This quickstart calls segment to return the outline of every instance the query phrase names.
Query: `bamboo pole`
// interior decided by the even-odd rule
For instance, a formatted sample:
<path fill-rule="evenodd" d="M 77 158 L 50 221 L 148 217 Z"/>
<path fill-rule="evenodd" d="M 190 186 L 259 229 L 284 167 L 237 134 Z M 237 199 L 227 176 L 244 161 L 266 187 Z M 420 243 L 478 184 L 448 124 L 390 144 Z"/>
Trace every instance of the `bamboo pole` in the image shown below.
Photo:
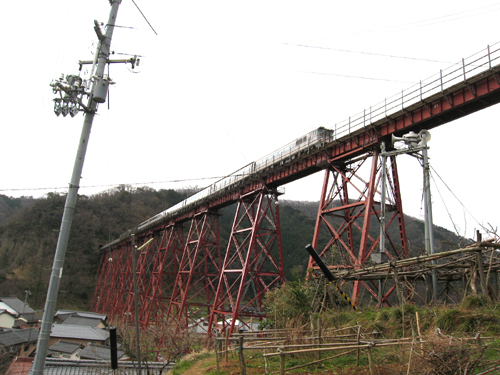
<path fill-rule="evenodd" d="M 357 350 L 352 350 L 347 352 L 346 352 L 335 355 L 330 357 L 324 358 L 320 360 L 311 362 L 306 364 L 296 366 L 286 369 L 289 371 L 309 366 L 323 362 L 329 360 L 336 358 L 341 356 L 350 354 L 356 351 Z"/>
<path fill-rule="evenodd" d="M 337 347 L 337 346 L 341 348 L 345 347 L 346 343 L 342 342 L 343 343 L 330 343 L 318 344 L 304 344 L 290 345 L 286 345 L 286 348 L 315 348 L 320 347 L 325 348 Z M 392 339 L 382 340 L 366 341 L 360 340 L 359 343 L 361 345 L 367 345 L 373 343 L 378 346 L 381 344 L 394 343 L 394 344 L 401 343 L 409 343 L 412 338 L 406 338 L 402 339 Z M 283 344 L 278 346 L 261 346 L 255 347 L 253 346 L 251 347 L 248 346 L 245 348 L 254 350 L 263 349 L 273 349 L 284 348 Z M 352 340 L 351 342 L 357 344 L 356 340 Z M 360 346 L 361 349 L 364 346 Z"/>
<path fill-rule="evenodd" d="M 357 340 L 357 344 L 359 347 L 360 343 L 360 338 L 361 330 L 361 326 L 358 326 L 357 335 L 356 342 Z M 357 352 L 356 362 L 356 366 L 359 366 L 360 350 L 360 349 L 358 346 Z"/>
<path fill-rule="evenodd" d="M 411 344 L 411 341 L 401 341 L 399 342 L 390 343 L 376 344 L 376 345 L 372 343 L 364 345 L 353 345 L 337 347 L 320 348 L 300 350 L 274 353 L 263 354 L 263 357 L 270 357 L 279 355 L 284 354 L 297 354 L 310 353 L 316 351 L 332 351 L 339 350 L 356 349 L 359 347 L 363 348 L 374 347 L 374 346 L 379 347 L 391 346 L 398 345 Z"/>

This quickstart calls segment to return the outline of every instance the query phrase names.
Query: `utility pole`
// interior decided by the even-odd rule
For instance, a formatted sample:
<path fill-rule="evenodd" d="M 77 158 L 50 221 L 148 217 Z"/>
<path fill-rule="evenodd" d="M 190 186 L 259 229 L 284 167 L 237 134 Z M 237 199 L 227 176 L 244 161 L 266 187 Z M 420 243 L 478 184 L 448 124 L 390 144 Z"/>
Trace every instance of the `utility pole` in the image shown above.
<path fill-rule="evenodd" d="M 424 176 L 424 194 L 425 216 L 425 247 L 427 254 L 434 254 L 435 252 L 433 229 L 432 204 L 430 186 L 430 165 L 428 155 L 428 148 L 427 144 L 431 137 L 430 133 L 426 130 L 422 130 L 417 134 L 412 131 L 400 137 L 392 136 L 392 144 L 402 141 L 406 144 L 407 148 L 388 152 L 385 151 L 385 144 L 381 154 L 384 157 L 390 156 L 394 156 L 405 153 L 415 156 L 422 159 L 422 163 Z M 435 268 L 432 268 L 433 303 L 437 303 L 438 297 L 438 282 Z M 381 252 L 382 250 L 382 229 L 381 231 Z M 432 265 L 436 265 L 436 260 L 432 260 Z M 382 209 L 382 217 L 384 213 L 384 209 Z M 420 150 L 422 155 L 419 154 Z"/>
<path fill-rule="evenodd" d="M 435 254 L 433 227 L 432 204 L 430 186 L 430 166 L 428 156 L 427 145 L 427 141 L 430 140 L 430 134 L 428 133 L 423 133 L 421 137 L 423 161 L 424 183 L 425 225 L 425 247 L 428 254 Z M 436 304 L 438 300 L 438 283 L 436 269 L 433 267 L 432 272 L 433 298 L 433 303 Z M 436 260 L 432 260 L 432 265 L 436 266 Z"/>
<path fill-rule="evenodd" d="M 84 120 L 81 135 L 65 205 L 47 295 L 38 342 L 36 355 L 33 366 L 32 375 L 42 375 L 45 367 L 45 362 L 61 278 L 63 273 L 63 268 L 72 221 L 77 199 L 77 195 L 87 147 L 93 120 L 99 104 L 105 102 L 109 85 L 112 81 L 104 74 L 105 66 L 109 61 L 110 47 L 118 10 L 121 0 L 109 0 L 111 8 L 105 34 L 101 30 L 99 24 L 95 21 L 95 29 L 99 40 L 89 82 L 84 82 L 79 76 L 67 75 L 65 81 L 63 77 L 51 84 L 55 93 L 61 93 L 60 98 L 54 99 L 54 110 L 57 115 L 61 114 L 65 115 L 69 113 L 72 117 L 80 111 L 84 112 Z M 82 102 L 83 95 L 89 96 L 86 106 Z"/>

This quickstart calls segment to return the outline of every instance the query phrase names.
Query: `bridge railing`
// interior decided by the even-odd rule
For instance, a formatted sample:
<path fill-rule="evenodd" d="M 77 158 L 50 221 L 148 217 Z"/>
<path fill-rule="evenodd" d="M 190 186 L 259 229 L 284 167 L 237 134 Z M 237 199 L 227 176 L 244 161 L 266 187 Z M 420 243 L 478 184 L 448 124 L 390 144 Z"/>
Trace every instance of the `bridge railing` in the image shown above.
<path fill-rule="evenodd" d="M 467 83 L 468 77 L 475 76 L 481 73 L 490 71 L 492 67 L 500 63 L 500 42 L 498 42 L 470 56 L 430 77 L 419 82 L 391 97 L 387 98 L 371 107 L 362 111 L 347 119 L 335 124 L 334 129 L 335 139 L 344 138 L 361 129 L 366 128 L 380 120 L 387 118 L 396 113 L 418 103 L 424 102 L 429 98 L 436 94 L 445 93 L 448 88 L 460 83 Z"/>

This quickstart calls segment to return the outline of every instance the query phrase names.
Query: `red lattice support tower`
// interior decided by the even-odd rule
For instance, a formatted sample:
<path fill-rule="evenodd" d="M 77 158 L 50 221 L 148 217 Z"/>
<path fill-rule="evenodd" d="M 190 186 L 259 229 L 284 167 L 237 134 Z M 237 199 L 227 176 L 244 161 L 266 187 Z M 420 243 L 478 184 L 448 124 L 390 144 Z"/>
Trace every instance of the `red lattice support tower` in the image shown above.
<path fill-rule="evenodd" d="M 139 309 L 140 321 L 142 327 L 147 327 L 151 325 L 158 326 L 164 325 L 164 320 L 167 312 L 173 285 L 178 272 L 184 246 L 183 235 L 183 226 L 174 224 L 169 226 L 159 233 L 158 238 L 148 247 L 153 248 L 147 263 L 138 263 L 138 278 L 140 284 L 145 286 L 144 292 L 141 296 Z M 142 264 L 142 269 L 139 268 Z"/>
<path fill-rule="evenodd" d="M 199 326 L 203 328 L 203 323 L 207 322 L 210 315 L 219 277 L 221 261 L 218 213 L 214 211 L 206 211 L 196 215 L 192 218 L 190 228 L 187 235 L 178 272 L 176 276 L 166 317 L 167 321 L 174 320 L 184 328 Z"/>
<path fill-rule="evenodd" d="M 236 320 L 246 317 L 263 318 L 262 301 L 263 295 L 273 287 L 282 284 L 284 280 L 284 273 L 279 214 L 277 196 L 276 192 L 260 191 L 241 197 L 239 200 L 221 272 L 221 279 L 218 285 L 216 296 L 208 327 L 210 333 L 220 319 L 223 323 L 223 330 L 227 325 L 232 333 Z"/>
<path fill-rule="evenodd" d="M 94 311 L 107 314 L 110 321 L 121 321 L 128 317 L 125 315 L 127 298 L 130 294 L 133 294 L 132 271 L 131 244 L 129 240 L 123 242 L 118 246 L 102 254 L 101 261 L 100 276 L 92 304 Z"/>
<path fill-rule="evenodd" d="M 379 159 L 377 150 L 364 155 L 356 160 L 339 164 L 333 163 L 326 169 L 313 240 L 313 246 L 333 271 L 337 269 L 362 268 L 369 261 L 372 253 L 379 251 L 380 235 L 380 211 L 381 201 L 380 186 L 382 175 L 382 164 Z M 400 259 L 408 257 L 408 251 L 398 175 L 395 157 L 390 157 L 391 166 L 387 184 L 385 230 L 386 242 L 385 253 L 389 259 Z M 352 283 L 351 298 L 354 304 L 359 304 L 360 291 L 363 286 L 377 301 L 379 287 L 374 281 L 368 282 L 357 280 Z M 395 286 L 391 286 L 384 294 L 382 300 L 383 304 L 389 305 L 388 298 Z M 327 241 L 318 248 L 321 230 L 327 232 Z M 318 268 L 311 257 L 309 263 L 309 268 Z M 361 179 L 362 173 L 368 174 L 368 179 Z M 368 170 L 366 164 L 370 159 L 372 163 Z M 370 231 L 371 226 L 375 226 L 374 230 Z"/>

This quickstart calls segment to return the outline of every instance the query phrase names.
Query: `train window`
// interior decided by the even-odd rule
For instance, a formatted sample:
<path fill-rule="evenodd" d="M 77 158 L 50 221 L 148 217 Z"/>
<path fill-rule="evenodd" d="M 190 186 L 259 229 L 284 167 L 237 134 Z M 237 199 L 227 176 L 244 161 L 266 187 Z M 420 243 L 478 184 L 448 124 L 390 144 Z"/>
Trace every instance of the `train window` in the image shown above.
<path fill-rule="evenodd" d="M 307 140 L 307 136 L 303 136 L 303 137 L 297 139 L 296 142 L 296 146 L 300 146 L 299 145 Z"/>

